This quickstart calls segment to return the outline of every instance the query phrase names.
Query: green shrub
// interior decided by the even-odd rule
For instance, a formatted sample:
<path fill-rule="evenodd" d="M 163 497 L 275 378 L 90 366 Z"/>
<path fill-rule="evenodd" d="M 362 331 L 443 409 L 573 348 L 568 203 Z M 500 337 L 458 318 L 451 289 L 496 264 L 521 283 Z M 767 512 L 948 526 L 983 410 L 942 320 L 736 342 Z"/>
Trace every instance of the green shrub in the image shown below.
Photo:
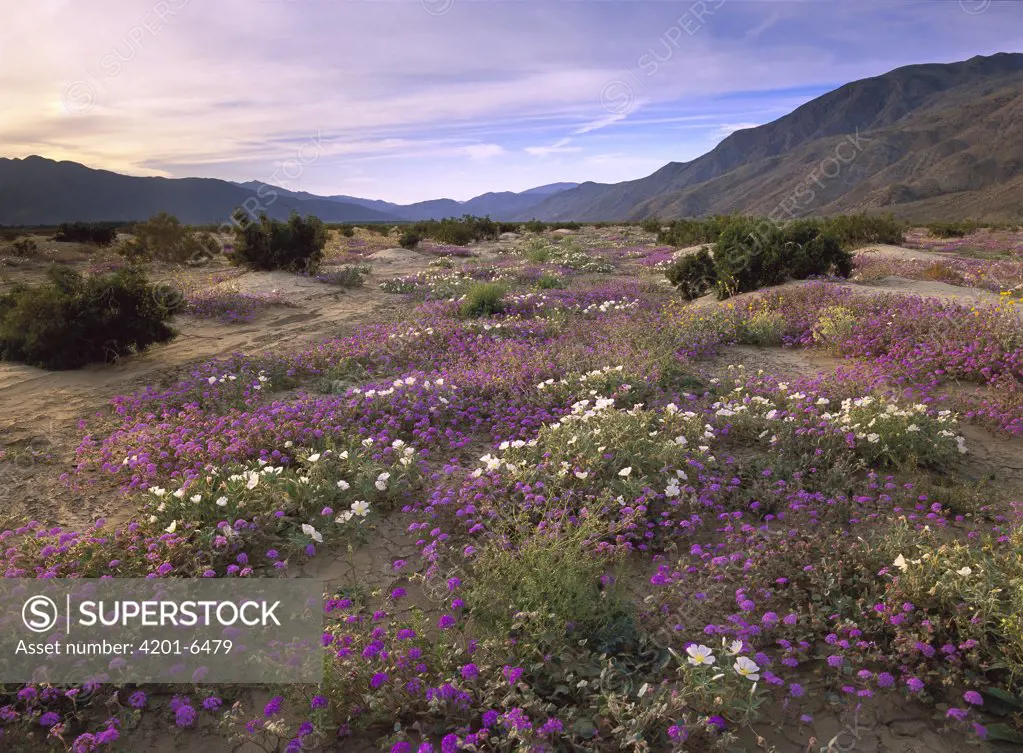
<path fill-rule="evenodd" d="M 937 237 L 954 238 L 960 238 L 976 231 L 982 226 L 978 221 L 969 221 L 949 222 L 939 221 L 928 224 L 927 228 L 930 234 Z"/>
<path fill-rule="evenodd" d="M 49 283 L 32 287 L 20 286 L 0 298 L 0 357 L 50 369 L 72 369 L 96 362 L 109 362 L 127 354 L 141 352 L 152 344 L 170 341 L 176 334 L 166 321 L 183 306 L 183 298 L 171 288 L 152 285 L 138 268 L 121 269 L 111 275 L 84 277 L 67 267 L 53 267 L 48 271 Z"/>
<path fill-rule="evenodd" d="M 543 233 L 547 228 L 547 224 L 534 218 L 527 222 L 523 223 L 522 227 L 525 232 L 534 233 Z"/>
<path fill-rule="evenodd" d="M 821 220 L 824 229 L 836 238 L 844 249 L 861 245 L 878 243 L 898 245 L 902 243 L 906 228 L 904 224 L 894 219 L 893 214 L 875 215 L 867 215 L 862 213 L 857 215 L 841 215 Z"/>
<path fill-rule="evenodd" d="M 758 311 L 751 317 L 743 323 L 740 333 L 740 339 L 743 343 L 765 347 L 781 346 L 787 323 L 784 317 L 780 312 L 765 308 Z"/>
<path fill-rule="evenodd" d="M 195 232 L 191 237 L 192 241 L 197 247 L 199 256 L 211 258 L 222 253 L 222 249 L 216 238 L 210 232 Z"/>
<path fill-rule="evenodd" d="M 489 317 L 503 312 L 504 308 L 503 298 L 505 291 L 502 286 L 492 283 L 481 283 L 471 286 L 466 294 L 465 298 L 462 302 L 460 312 L 463 317 L 472 318 Z"/>
<path fill-rule="evenodd" d="M 357 266 L 351 265 L 347 265 L 335 270 L 317 275 L 317 279 L 328 284 L 344 288 L 348 288 L 361 287 L 364 283 L 364 277 L 371 271 L 368 266 L 361 265 Z"/>
<path fill-rule="evenodd" d="M 681 248 L 699 244 L 716 242 L 725 226 L 736 217 L 733 216 L 719 215 L 704 219 L 681 219 L 671 222 L 667 228 L 657 228 L 657 243 Z"/>
<path fill-rule="evenodd" d="M 399 244 L 402 248 L 409 249 L 413 249 L 417 248 L 421 240 L 421 236 L 418 233 L 411 229 L 406 229 L 402 234 L 399 240 Z"/>
<path fill-rule="evenodd" d="M 520 232 L 521 227 L 520 223 L 504 222 L 498 223 L 498 230 L 499 234 L 508 232 L 512 232 L 516 233 Z"/>
<path fill-rule="evenodd" d="M 339 229 L 340 233 L 343 237 L 350 238 L 354 237 L 355 233 L 355 229 L 353 225 L 349 224 L 342 224 Z"/>
<path fill-rule="evenodd" d="M 327 240 L 327 233 L 324 224 L 315 216 L 300 217 L 297 213 L 293 213 L 287 222 L 271 219 L 263 214 L 258 222 L 249 223 L 243 228 L 236 227 L 237 245 L 231 261 L 246 265 L 259 270 L 280 270 L 314 273 L 318 268 L 323 256 L 323 250 Z"/>
<path fill-rule="evenodd" d="M 554 230 L 562 229 L 575 231 L 581 229 L 582 227 L 581 223 L 577 222 L 561 222 L 557 223 L 550 223 L 549 227 Z"/>
<path fill-rule="evenodd" d="M 536 287 L 542 290 L 561 289 L 565 288 L 565 281 L 559 276 L 547 273 L 543 273 L 536 281 Z"/>
<path fill-rule="evenodd" d="M 717 281 L 716 271 L 713 259 L 705 246 L 696 253 L 684 256 L 667 267 L 666 276 L 670 283 L 676 287 L 683 299 L 692 300 L 705 294 L 713 288 Z"/>
<path fill-rule="evenodd" d="M 195 261 L 201 258 L 211 258 L 221 252 L 220 245 L 209 232 L 195 233 L 181 222 L 176 217 L 165 212 L 161 212 L 145 221 L 135 225 L 132 232 L 135 237 L 134 241 L 122 243 L 117 249 L 118 253 L 130 259 L 154 259 L 176 263 Z"/>
<path fill-rule="evenodd" d="M 417 222 L 407 227 L 406 232 L 413 232 L 421 238 L 429 238 L 443 244 L 450 245 L 465 246 L 475 241 L 490 240 L 496 239 L 502 231 L 501 226 L 488 217 L 482 218 L 470 215 L 465 215 L 461 219 L 453 218 L 446 218 L 439 220 L 430 220 Z"/>
<path fill-rule="evenodd" d="M 826 224 L 821 224 L 811 220 L 798 220 L 786 225 L 783 230 L 783 238 L 785 243 L 789 278 L 802 279 L 817 275 L 835 274 L 842 277 L 847 277 L 852 273 L 853 256 L 843 249 L 839 240 Z"/>
<path fill-rule="evenodd" d="M 26 258 L 35 256 L 38 251 L 38 246 L 34 240 L 30 238 L 20 238 L 12 243 L 11 249 L 15 256 Z"/>
<path fill-rule="evenodd" d="M 53 239 L 60 242 L 73 242 L 94 244 L 103 246 L 112 244 L 116 237 L 116 223 L 93 223 L 75 222 L 73 223 L 61 223 Z"/>
<path fill-rule="evenodd" d="M 152 258 L 145 246 L 136 238 L 124 239 L 115 246 L 114 251 L 119 255 L 132 262 L 141 262 L 148 261 Z"/>
<path fill-rule="evenodd" d="M 736 294 L 783 283 L 789 279 L 804 279 L 810 276 L 834 274 L 847 278 L 852 268 L 852 256 L 826 228 L 822 222 L 811 220 L 794 221 L 782 227 L 765 220 L 758 221 L 752 218 L 736 217 L 723 230 L 715 246 L 714 259 L 717 295 L 722 299 Z"/>
<path fill-rule="evenodd" d="M 640 225 L 642 230 L 649 233 L 660 233 L 661 231 L 662 223 L 660 219 L 656 217 L 652 217 L 643 220 Z"/>
<path fill-rule="evenodd" d="M 547 242 L 541 239 L 533 239 L 524 250 L 523 254 L 528 261 L 535 264 L 543 264 L 551 260 L 553 256 L 553 249 Z"/>
<path fill-rule="evenodd" d="M 560 531 L 531 533 L 517 546 L 503 546 L 494 542 L 480 548 L 475 558 L 469 594 L 473 621 L 485 630 L 504 638 L 513 630 L 546 644 L 562 641 L 567 637 L 600 641 L 608 626 L 627 613 L 626 604 L 615 581 L 602 585 L 601 578 L 614 561 L 594 554 L 590 537 L 597 538 L 597 525 L 584 523 L 576 528 L 567 526 Z"/>

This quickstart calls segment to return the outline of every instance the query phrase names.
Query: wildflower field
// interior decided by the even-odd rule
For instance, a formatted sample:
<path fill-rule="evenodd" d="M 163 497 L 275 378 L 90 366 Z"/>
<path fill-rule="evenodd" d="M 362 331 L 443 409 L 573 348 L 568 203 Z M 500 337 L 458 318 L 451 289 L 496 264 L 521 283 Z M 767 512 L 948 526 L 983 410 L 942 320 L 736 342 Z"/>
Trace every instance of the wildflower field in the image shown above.
<path fill-rule="evenodd" d="M 446 264 L 377 281 L 375 294 L 406 306 L 402 320 L 368 323 L 311 347 L 244 353 L 193 365 L 176 379 L 116 396 L 104 410 L 82 419 L 74 464 L 62 477 L 70 496 L 110 483 L 124 493 L 122 519 L 73 530 L 52 520 L 14 521 L 1 535 L 0 566 L 6 578 L 135 577 L 273 578 L 324 577 L 329 581 L 322 639 L 324 682 L 318 686 L 0 686 L 0 749 L 14 751 L 228 750 L 251 751 L 373 750 L 409 753 L 468 751 L 983 750 L 1023 743 L 1023 328 L 1016 294 L 973 305 L 821 278 L 731 298 L 682 303 L 662 275 L 675 251 L 613 228 L 562 239 L 539 235 L 485 254 L 444 246 L 421 252 Z M 189 302 L 198 315 L 249 320 L 281 299 L 240 297 L 222 306 L 197 296 Z M 963 260 L 961 285 L 976 278 Z M 344 258 L 365 261 L 362 245 Z"/>

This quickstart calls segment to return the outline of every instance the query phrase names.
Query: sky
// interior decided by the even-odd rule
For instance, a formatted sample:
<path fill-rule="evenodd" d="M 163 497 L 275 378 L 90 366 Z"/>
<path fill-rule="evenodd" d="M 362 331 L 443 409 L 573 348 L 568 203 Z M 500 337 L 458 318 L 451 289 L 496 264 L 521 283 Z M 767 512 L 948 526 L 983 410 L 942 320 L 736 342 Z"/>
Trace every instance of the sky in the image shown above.
<path fill-rule="evenodd" d="M 342 194 L 406 203 L 442 197 L 463 200 L 488 191 L 521 190 L 556 181 L 615 182 L 643 177 L 669 162 L 688 161 L 710 150 L 732 131 L 771 122 L 832 88 L 908 64 L 953 61 L 1000 52 L 1023 52 L 1023 2 L 994 0 L 459 0 L 90 0 L 8 0 L 0 29 L 0 157 L 39 155 L 133 175 L 255 180 L 325 195 Z"/>

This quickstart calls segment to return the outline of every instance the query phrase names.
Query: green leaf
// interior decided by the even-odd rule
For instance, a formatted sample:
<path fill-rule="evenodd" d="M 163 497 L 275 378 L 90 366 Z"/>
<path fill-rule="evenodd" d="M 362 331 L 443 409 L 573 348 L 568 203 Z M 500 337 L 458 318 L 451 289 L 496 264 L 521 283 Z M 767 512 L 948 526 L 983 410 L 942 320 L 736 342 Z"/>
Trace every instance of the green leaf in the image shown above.
<path fill-rule="evenodd" d="M 996 723 L 986 727 L 988 740 L 999 740 L 1017 743 L 1023 743 L 1023 735 L 1018 730 L 1003 723 Z"/>
<path fill-rule="evenodd" d="M 1023 702 L 1014 695 L 1003 689 L 995 687 L 988 687 L 983 690 L 984 693 L 1000 700 L 1017 708 L 1023 708 Z"/>
<path fill-rule="evenodd" d="M 584 738 L 592 738 L 596 733 L 596 727 L 591 720 L 585 719 L 578 719 L 574 726 L 578 735 Z"/>

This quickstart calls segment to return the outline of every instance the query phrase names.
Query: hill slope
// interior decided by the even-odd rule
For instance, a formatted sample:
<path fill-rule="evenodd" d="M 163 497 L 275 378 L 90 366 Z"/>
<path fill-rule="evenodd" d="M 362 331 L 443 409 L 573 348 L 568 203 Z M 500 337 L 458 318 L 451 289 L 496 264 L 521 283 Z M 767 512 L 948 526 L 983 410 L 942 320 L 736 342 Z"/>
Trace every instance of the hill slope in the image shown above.
<path fill-rule="evenodd" d="M 549 220 L 638 219 L 649 216 L 669 218 L 737 211 L 769 215 L 784 201 L 795 215 L 882 209 L 917 218 L 973 216 L 982 219 L 1019 218 L 1023 213 L 1023 197 L 1014 189 L 1023 175 L 1023 54 L 999 54 L 951 64 L 913 65 L 842 86 L 763 126 L 734 132 L 708 153 L 688 163 L 671 163 L 642 179 L 616 184 L 587 183 L 549 198 L 533 209 L 538 218 Z"/>
<path fill-rule="evenodd" d="M 0 224 L 42 225 L 73 221 L 142 220 L 162 211 L 170 212 L 189 225 L 226 222 L 236 208 L 243 205 L 264 210 L 270 217 L 285 218 L 294 210 L 303 214 L 312 213 L 327 221 L 340 222 L 349 221 L 394 220 L 392 216 L 358 205 L 320 199 L 303 201 L 279 193 L 275 198 L 265 191 L 261 199 L 252 190 L 221 180 L 197 178 L 174 179 L 126 176 L 103 170 L 95 170 L 73 162 L 59 162 L 32 155 L 24 159 L 0 159 Z"/>

